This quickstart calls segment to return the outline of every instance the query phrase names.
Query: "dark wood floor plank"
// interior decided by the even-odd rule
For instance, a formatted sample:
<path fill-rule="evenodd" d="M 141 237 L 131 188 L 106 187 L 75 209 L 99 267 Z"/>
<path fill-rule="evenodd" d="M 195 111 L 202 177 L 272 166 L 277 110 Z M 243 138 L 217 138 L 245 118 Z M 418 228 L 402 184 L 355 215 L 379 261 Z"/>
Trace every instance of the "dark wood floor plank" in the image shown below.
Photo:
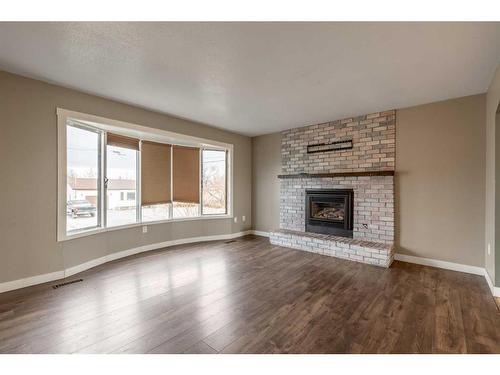
<path fill-rule="evenodd" d="M 186 354 L 217 354 L 218 352 L 203 341 L 200 341 L 185 351 L 183 352 Z"/>
<path fill-rule="evenodd" d="M 166 340 L 170 338 L 175 331 L 160 329 L 163 324 L 173 325 L 176 330 L 183 328 L 184 320 L 189 320 L 189 314 L 195 314 L 201 309 L 203 309 L 203 315 L 207 316 L 211 310 L 217 307 L 213 303 L 225 303 L 225 300 L 217 301 L 208 300 L 203 303 L 203 299 L 198 295 L 195 295 L 192 306 L 185 301 L 180 301 L 181 305 L 176 307 L 174 312 L 168 311 L 158 316 L 154 316 L 152 320 L 144 317 L 140 323 L 141 327 L 139 330 L 134 323 L 129 327 L 116 330 L 117 334 L 112 334 L 105 336 L 101 336 L 101 340 L 94 339 L 95 344 L 89 347 L 86 347 L 84 351 L 105 352 L 110 350 L 114 350 L 118 347 L 122 347 L 130 341 L 143 342 L 145 343 L 139 347 L 135 347 L 136 351 L 127 346 L 125 351 L 140 352 L 146 351 L 161 343 L 157 341 L 162 337 Z M 227 294 L 226 298 L 234 300 L 236 293 L 241 294 L 246 293 L 246 297 L 249 297 L 248 293 L 253 291 L 254 287 L 253 284 L 258 277 L 261 283 L 265 288 L 265 278 L 254 274 L 241 271 L 242 278 L 236 280 L 225 288 Z M 291 272 L 289 268 L 281 269 L 269 274 L 270 277 L 281 272 Z M 276 258 L 286 261 L 286 258 L 295 255 L 288 252 L 283 252 L 284 257 Z M 210 289 L 210 283 L 206 280 L 203 284 L 203 289 Z M 76 345 L 82 345 L 82 341 L 79 339 L 75 340 Z M 294 267 L 300 267 L 301 262 L 294 262 Z M 268 264 L 271 268 L 275 261 L 271 260 Z M 180 321 L 178 322 L 171 320 L 177 317 Z M 186 310 L 190 307 L 194 306 L 194 310 Z M 153 338 L 149 337 L 151 334 Z"/>
<path fill-rule="evenodd" d="M 264 237 L 248 236 L 231 243 L 220 241 L 186 245 L 136 255 L 96 267 L 73 277 L 85 281 L 54 290 L 49 283 L 0 294 L 0 353 L 220 353 L 500 353 L 500 313 L 483 277 L 400 262 L 386 269 L 271 245 Z"/>
<path fill-rule="evenodd" d="M 215 308 L 214 304 L 220 303 L 225 303 L 224 298 L 233 298 L 235 293 L 241 293 L 241 289 L 248 291 L 253 288 L 252 283 L 254 280 L 255 276 L 241 270 L 242 279 L 238 280 L 230 285 L 223 285 L 218 289 L 211 293 L 207 294 L 213 288 L 213 279 L 210 277 L 210 282 L 204 281 L 200 293 L 195 292 L 191 293 L 186 296 L 177 294 L 171 302 L 175 304 L 174 307 L 170 305 L 169 301 L 164 301 L 158 308 L 162 311 L 155 314 L 141 314 L 140 320 L 132 322 L 126 320 L 127 325 L 117 327 L 112 323 L 106 326 L 104 330 L 97 332 L 92 332 L 99 336 L 92 335 L 91 337 L 76 337 L 72 340 L 74 345 L 70 351 L 77 351 L 85 347 L 85 353 L 94 350 L 94 352 L 106 352 L 123 346 L 130 341 L 135 340 L 150 333 L 154 334 L 158 334 L 158 325 L 169 324 L 173 324 L 177 330 L 181 328 L 180 324 L 189 319 L 190 315 L 196 315 L 202 308 L 205 315 Z M 59 346 L 58 350 L 65 352 L 69 351 L 68 342 L 64 342 Z M 167 330 L 165 333 L 170 335 L 173 332 Z M 179 322 L 172 319 L 179 318 Z M 285 257 L 291 255 L 284 253 Z M 271 260 L 270 264 L 274 264 Z"/>
<path fill-rule="evenodd" d="M 226 304 L 225 310 L 221 311 L 217 310 L 217 306 L 211 306 L 204 310 L 202 315 L 206 320 L 192 321 L 188 328 L 176 335 L 172 335 L 172 331 L 166 330 L 154 330 L 140 337 L 133 342 L 126 346 L 121 348 L 118 352 L 126 352 L 130 353 L 145 352 L 177 353 L 182 351 L 183 347 L 178 341 L 186 342 L 184 336 L 190 340 L 187 344 L 198 341 L 216 330 L 232 321 L 242 319 L 244 315 L 254 312 L 257 313 L 258 309 L 261 305 L 262 295 L 276 287 L 276 278 L 283 273 L 288 273 L 288 278 L 285 279 L 291 284 L 284 286 L 289 288 L 293 287 L 294 278 L 292 276 L 296 268 L 300 268 L 302 261 L 294 263 L 293 269 L 282 268 L 266 275 L 262 275 L 258 278 L 264 290 L 259 289 L 255 290 L 254 285 L 248 286 L 244 289 L 239 290 L 231 296 L 231 304 Z M 219 320 L 218 314 L 224 314 L 225 320 Z M 177 342 L 177 346 L 172 344 Z M 241 310 L 240 314 L 236 313 Z"/>
<path fill-rule="evenodd" d="M 182 300 L 184 294 L 189 295 L 193 288 L 196 291 L 200 287 L 193 283 L 188 290 L 185 289 L 189 286 L 184 286 L 176 288 L 175 293 L 159 293 L 153 298 L 148 298 L 147 301 L 141 300 L 137 301 L 135 300 L 128 304 L 128 309 L 123 310 L 123 306 L 108 302 L 105 305 L 114 307 L 110 312 L 109 320 L 114 324 L 121 322 L 123 315 L 131 310 L 134 312 L 145 307 L 149 307 L 149 303 L 154 302 L 157 306 L 160 302 L 162 304 L 161 309 L 165 310 L 165 298 L 169 299 L 173 299 L 178 303 L 184 304 L 188 301 Z M 71 336 L 75 336 L 78 331 L 85 331 L 86 324 L 92 324 L 94 319 L 88 319 L 83 323 L 77 320 L 86 315 L 80 311 L 80 315 L 72 316 L 69 312 L 64 311 L 65 320 L 68 324 L 61 326 L 60 322 L 55 322 L 55 331 L 51 329 L 51 325 L 46 321 L 41 321 L 42 326 L 39 331 L 43 334 L 50 333 L 54 341 L 54 335 L 57 336 L 57 330 L 62 331 L 67 336 L 68 332 Z M 213 284 L 219 279 L 210 274 L 210 283 L 203 282 L 203 289 L 204 293 L 208 293 L 213 286 Z M 283 252 L 276 257 L 273 253 L 273 258 L 269 259 L 269 264 L 271 265 L 279 261 L 285 257 L 289 257 L 293 255 L 289 253 Z M 33 340 L 27 340 L 18 334 L 16 339 L 33 344 Z M 32 337 L 36 332 L 30 327 L 26 334 Z M 95 317 L 95 312 L 91 311 L 89 315 L 102 320 L 102 315 Z M 73 337 L 80 345 L 82 342 L 80 337 Z M 248 283 L 252 280 L 243 276 L 243 280 Z M 196 295 L 191 297 L 198 300 L 200 295 Z M 106 330 L 111 327 L 106 323 Z M 25 325 L 31 326 L 32 321 Z M 33 351 L 28 346 L 27 351 Z M 239 271 L 244 276 L 243 271 Z M 250 270 L 245 272 L 251 272 L 251 266 Z M 106 320 L 109 317 L 104 316 Z M 3 347 L 0 344 L 0 349 Z"/>
<path fill-rule="evenodd" d="M 446 273 L 443 273 L 438 281 L 436 296 L 436 322 L 435 326 L 436 334 L 436 350 L 441 353 L 467 353 L 466 345 L 464 324 L 461 309 L 460 294 L 457 287 L 447 279 Z"/>

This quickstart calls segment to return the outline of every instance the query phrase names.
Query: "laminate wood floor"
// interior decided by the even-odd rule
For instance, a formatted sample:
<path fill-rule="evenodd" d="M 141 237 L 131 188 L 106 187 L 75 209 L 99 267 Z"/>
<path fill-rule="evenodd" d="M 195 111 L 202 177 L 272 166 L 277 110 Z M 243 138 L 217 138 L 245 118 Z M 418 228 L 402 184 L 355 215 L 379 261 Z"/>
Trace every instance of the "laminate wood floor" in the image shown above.
<path fill-rule="evenodd" d="M 179 246 L 134 256 L 103 265 L 74 276 L 70 280 L 82 278 L 81 282 L 54 289 L 51 283 L 0 294 L 0 352 L 5 353 L 500 353 L 500 314 L 483 277 L 395 261 L 390 270 L 271 245 L 265 237 L 248 236 L 229 243 L 221 241 Z"/>

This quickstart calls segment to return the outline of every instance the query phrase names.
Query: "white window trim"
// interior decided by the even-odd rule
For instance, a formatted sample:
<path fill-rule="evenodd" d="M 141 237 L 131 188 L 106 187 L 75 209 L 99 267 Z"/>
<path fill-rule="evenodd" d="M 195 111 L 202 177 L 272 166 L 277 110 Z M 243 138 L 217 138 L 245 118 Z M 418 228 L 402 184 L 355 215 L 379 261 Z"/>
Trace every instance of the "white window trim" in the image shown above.
<path fill-rule="evenodd" d="M 64 241 L 105 232 L 148 225 L 152 225 L 173 222 L 226 219 L 233 219 L 233 156 L 234 146 L 230 144 L 186 135 L 102 117 L 68 110 L 61 108 L 57 108 L 58 160 L 57 205 L 57 241 Z M 222 150 L 227 150 L 227 195 L 226 199 L 227 215 L 210 215 L 187 218 L 180 218 L 174 219 L 171 214 L 170 219 L 154 221 L 140 222 L 120 226 L 93 228 L 68 234 L 66 230 L 66 208 L 67 170 L 67 137 L 67 119 L 82 121 L 102 130 L 139 138 L 145 140 L 160 142 L 170 144 Z M 103 216 L 101 218 L 101 225 L 105 225 Z M 103 190 L 101 194 L 101 201 L 105 194 Z"/>

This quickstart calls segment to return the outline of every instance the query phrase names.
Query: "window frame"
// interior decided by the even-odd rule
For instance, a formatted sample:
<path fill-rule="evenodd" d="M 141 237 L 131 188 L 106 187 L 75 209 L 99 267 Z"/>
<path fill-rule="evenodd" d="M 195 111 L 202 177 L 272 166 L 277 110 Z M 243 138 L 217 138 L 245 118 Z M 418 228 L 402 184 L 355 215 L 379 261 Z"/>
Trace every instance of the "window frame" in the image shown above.
<path fill-rule="evenodd" d="M 58 159 L 57 220 L 57 241 L 63 241 L 109 231 L 131 228 L 146 225 L 152 225 L 173 222 L 222 219 L 233 219 L 232 195 L 233 191 L 233 152 L 234 146 L 230 144 L 181 134 L 163 130 L 78 112 L 57 108 Z M 137 154 L 137 173 L 136 190 L 137 222 L 119 226 L 107 227 L 106 218 L 106 197 L 107 193 L 104 183 L 107 169 L 106 160 L 106 137 L 108 132 L 118 133 L 125 136 L 134 137 L 145 140 L 169 144 L 196 147 L 200 148 L 200 200 L 198 216 L 183 218 L 173 218 L 173 204 L 169 203 L 170 217 L 165 219 L 142 222 L 142 212 L 140 186 L 141 172 L 141 145 Z M 70 119 L 87 130 L 93 130 L 100 132 L 99 179 L 98 226 L 80 230 L 66 232 L 67 156 L 67 127 Z M 203 214 L 202 207 L 203 201 L 202 192 L 202 153 L 203 149 L 210 150 L 226 151 L 226 214 Z"/>

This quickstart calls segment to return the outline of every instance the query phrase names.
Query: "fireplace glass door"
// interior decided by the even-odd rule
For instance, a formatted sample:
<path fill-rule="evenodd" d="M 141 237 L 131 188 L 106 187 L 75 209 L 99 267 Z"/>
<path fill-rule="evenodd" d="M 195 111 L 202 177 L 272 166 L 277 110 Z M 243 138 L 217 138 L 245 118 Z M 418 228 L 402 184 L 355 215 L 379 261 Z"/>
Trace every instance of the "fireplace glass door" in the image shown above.
<path fill-rule="evenodd" d="M 343 222 L 345 217 L 345 202 L 344 198 L 339 200 L 330 202 L 312 201 L 311 204 L 311 212 L 310 214 L 312 219 L 325 220 L 340 222 Z"/>

